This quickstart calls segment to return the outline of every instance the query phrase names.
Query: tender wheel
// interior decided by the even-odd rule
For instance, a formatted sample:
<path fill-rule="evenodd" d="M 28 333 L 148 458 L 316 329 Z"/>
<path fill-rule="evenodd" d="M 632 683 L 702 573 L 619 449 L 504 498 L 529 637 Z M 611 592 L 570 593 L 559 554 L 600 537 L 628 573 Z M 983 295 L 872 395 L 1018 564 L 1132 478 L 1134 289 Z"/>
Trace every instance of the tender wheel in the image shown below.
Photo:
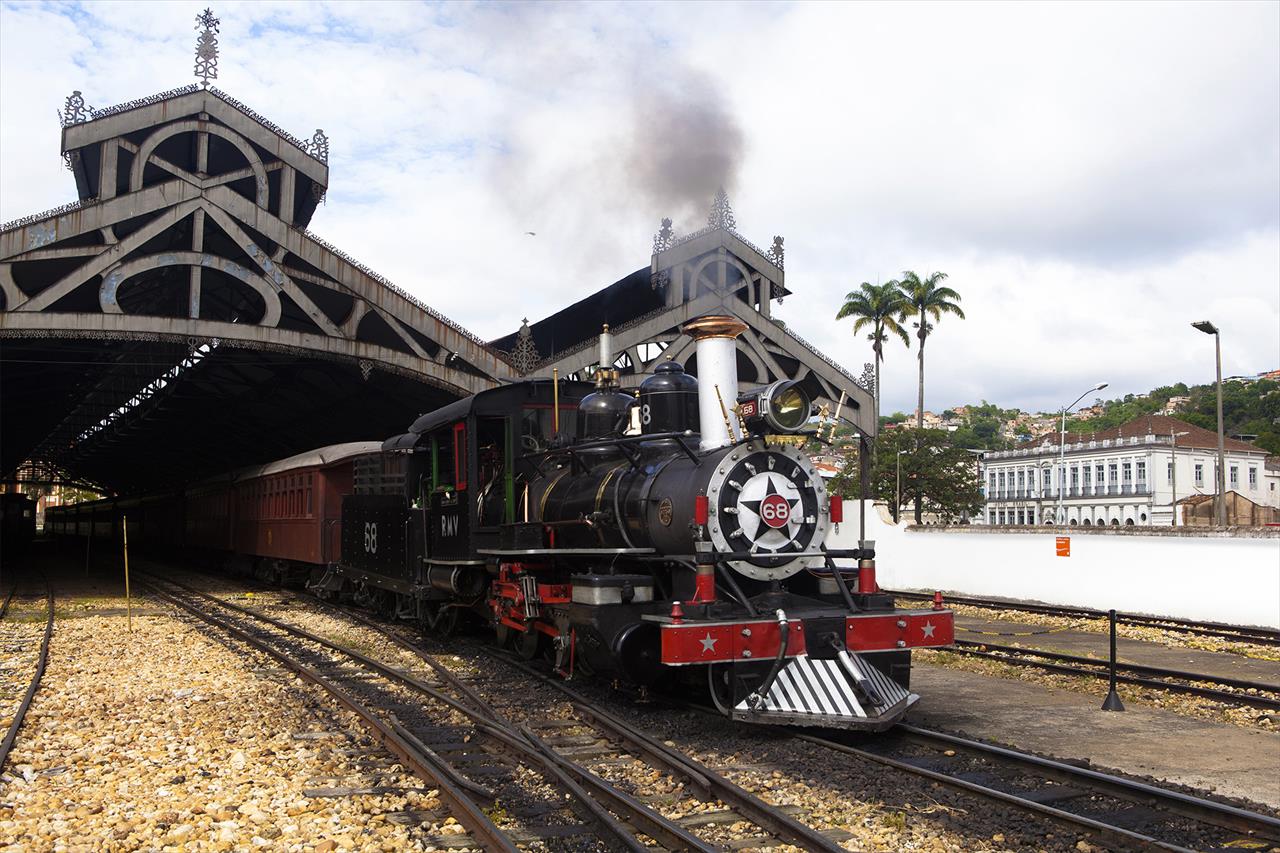
<path fill-rule="evenodd" d="M 508 626 L 502 623 L 498 623 L 495 627 L 495 644 L 501 648 L 511 648 L 513 637 L 517 632 L 512 629 Z"/>

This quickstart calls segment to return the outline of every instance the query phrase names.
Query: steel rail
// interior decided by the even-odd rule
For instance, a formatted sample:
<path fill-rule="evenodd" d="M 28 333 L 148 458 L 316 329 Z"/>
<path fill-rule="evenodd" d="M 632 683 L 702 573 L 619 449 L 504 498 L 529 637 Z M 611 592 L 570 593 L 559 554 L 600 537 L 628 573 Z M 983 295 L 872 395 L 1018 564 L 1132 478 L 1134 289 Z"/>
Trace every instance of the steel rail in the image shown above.
<path fill-rule="evenodd" d="M 252 634 L 165 591 L 153 583 L 146 582 L 152 593 L 207 623 L 215 626 L 259 651 L 268 655 L 302 678 L 326 691 L 342 705 L 355 714 L 371 729 L 379 735 L 381 743 L 418 775 L 437 788 L 462 825 L 487 849 L 516 853 L 517 849 L 511 841 L 490 819 L 476 803 L 426 756 L 398 735 L 392 726 L 333 682 Z"/>
<path fill-rule="evenodd" d="M 685 778 L 704 798 L 711 795 L 710 783 L 703 774 L 682 756 L 664 747 L 643 733 L 631 728 L 623 742 L 646 759 L 670 773 Z M 475 702 L 484 703 L 469 687 L 421 647 L 404 638 L 380 623 L 360 613 L 333 608 L 370 628 L 377 631 L 401 647 L 422 657 L 458 689 L 473 697 Z M 485 647 L 479 650 L 527 672 L 559 689 L 564 687 L 558 682 L 547 680 L 544 675 Z M 563 688 L 578 705 L 588 701 L 576 692 Z"/>
<path fill-rule="evenodd" d="M 958 736 L 926 729 L 908 724 L 899 724 L 898 729 L 913 739 L 935 746 L 939 744 L 1026 765 L 1053 775 L 1059 779 L 1085 783 L 1090 787 L 1142 804 L 1153 805 L 1195 820 L 1246 834 L 1256 834 L 1271 840 L 1280 840 L 1280 819 L 1177 791 L 1170 790 L 1128 778 Z"/>
<path fill-rule="evenodd" d="M 530 667 L 493 650 L 482 648 L 490 656 L 535 677 L 569 697 L 575 709 L 615 739 L 630 744 L 644 744 L 647 753 L 651 750 L 664 754 L 672 766 L 689 765 L 698 776 L 684 775 L 690 783 L 697 784 L 698 777 L 704 779 L 711 795 L 720 800 L 736 812 L 781 839 L 795 844 L 805 850 L 836 853 L 845 849 L 814 829 L 779 810 L 702 764 L 667 747 L 594 705 L 581 694 Z"/>
<path fill-rule="evenodd" d="M 0 620 L 2 620 L 8 612 L 11 602 L 15 595 L 19 584 L 16 581 L 0 607 Z"/>
<path fill-rule="evenodd" d="M 550 749 L 524 725 L 518 729 L 542 754 L 544 758 L 564 770 L 581 784 L 614 803 L 648 834 L 672 849 L 715 850 L 674 822 L 662 817 L 655 821 L 653 811 L 642 803 L 581 766 Z M 320 601 L 322 605 L 379 633 L 400 647 L 419 656 L 456 690 L 469 698 L 472 704 L 486 712 L 496 722 L 512 727 L 492 706 L 426 650 L 368 616 Z M 690 781 L 693 789 L 709 796 L 709 785 L 697 771 L 682 761 L 674 761 L 664 752 L 652 751 L 652 744 L 638 740 L 633 748 L 652 763 Z"/>
<path fill-rule="evenodd" d="M 1192 853 L 1191 849 L 1160 841 L 1152 837 L 1067 811 L 940 772 L 921 767 L 893 758 L 808 734 L 798 734 L 799 739 L 915 775 L 992 800 L 1038 814 L 1062 824 L 1088 830 L 1106 841 L 1109 846 L 1125 849 L 1153 849 L 1171 851 L 1178 853 Z"/>
<path fill-rule="evenodd" d="M 37 660 L 36 669 L 6 734 L 0 745 L 0 771 L 4 768 L 26 715 L 41 684 L 47 665 L 55 618 L 55 599 L 52 583 L 46 574 L 47 599 L 48 615 Z M 5 606 L 6 611 L 9 603 L 6 599 Z M 14 597 L 12 590 L 8 598 Z"/>
<path fill-rule="evenodd" d="M 1280 645 L 1280 630 L 1261 627 L 1231 625 L 1226 623 L 1188 620 L 1123 612 L 1117 612 L 1117 620 L 1119 624 L 1147 627 L 1264 645 Z M 1017 611 L 1070 618 L 1107 619 L 1109 612 L 1092 608 L 1037 604 L 1026 602 L 1010 602 L 971 596 L 947 595 L 946 602 L 986 609 Z M 903 591 L 884 590 L 887 594 L 912 600 L 932 601 L 932 594 Z"/>
<path fill-rule="evenodd" d="M 1117 663 L 1116 681 L 1122 683 L 1264 708 L 1280 709 L 1280 699 L 1258 696 L 1191 684 L 1183 684 L 1135 675 L 1126 675 L 1119 670 L 1143 671 L 1169 678 L 1180 678 L 1203 682 L 1227 684 L 1234 686 L 1247 685 L 1246 689 L 1280 692 L 1279 686 L 1230 679 L 1224 680 L 1208 675 Z M 956 641 L 955 647 L 940 649 L 949 653 L 985 658 L 1012 665 L 1033 667 L 1059 673 L 1109 679 L 1108 661 L 1062 654 L 1035 649 L 987 644 L 968 641 Z M 1046 660 L 1032 660 L 1031 657 L 1040 657 Z M 1051 663 L 1054 659 L 1065 663 Z M 1074 664 L 1087 664 L 1090 668 Z"/>
<path fill-rule="evenodd" d="M 1274 684 L 1186 671 L 1135 663 L 1117 661 L 1117 669 L 1160 677 L 1213 683 L 1217 685 L 1280 694 L 1280 684 Z M 1054 660 L 1106 667 L 1110 664 L 1108 660 L 1051 651 L 1034 647 L 1018 646 L 1007 646 L 977 641 L 956 641 L 956 645 L 967 647 L 980 647 L 1013 653 L 1032 654 Z"/>
<path fill-rule="evenodd" d="M 689 849 L 708 853 L 713 849 L 683 828 L 561 755 L 553 762 L 543 753 L 541 742 L 518 730 L 450 671 L 423 651 L 406 642 L 404 647 L 415 652 L 470 701 L 460 702 L 410 674 L 298 627 L 165 577 L 164 581 L 195 595 L 351 658 L 364 666 L 442 703 L 472 720 L 480 731 L 502 742 L 544 770 L 572 794 L 593 819 L 628 849 L 638 852 L 649 849 L 640 843 L 581 787 L 581 783 L 609 802 L 649 834 L 672 849 Z M 475 785 L 456 775 L 446 763 L 440 770 L 454 775 L 462 787 Z M 400 736 L 433 752 L 407 731 L 400 731 Z M 352 616 L 352 612 L 338 609 L 344 616 Z M 485 789 L 472 788 L 483 794 Z"/>

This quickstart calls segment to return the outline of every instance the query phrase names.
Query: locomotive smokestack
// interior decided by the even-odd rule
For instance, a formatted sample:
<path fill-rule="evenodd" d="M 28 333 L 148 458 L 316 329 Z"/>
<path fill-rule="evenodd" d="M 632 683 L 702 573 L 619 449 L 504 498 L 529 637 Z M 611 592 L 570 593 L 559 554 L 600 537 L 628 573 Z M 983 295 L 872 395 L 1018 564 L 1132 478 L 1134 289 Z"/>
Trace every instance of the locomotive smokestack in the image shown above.
<path fill-rule="evenodd" d="M 696 345 L 701 449 L 706 450 L 728 445 L 738 440 L 741 436 L 733 408 L 738 400 L 738 386 L 736 366 L 736 338 L 747 328 L 746 324 L 735 318 L 727 316 L 704 316 L 691 321 L 682 327 L 682 331 L 695 339 Z"/>

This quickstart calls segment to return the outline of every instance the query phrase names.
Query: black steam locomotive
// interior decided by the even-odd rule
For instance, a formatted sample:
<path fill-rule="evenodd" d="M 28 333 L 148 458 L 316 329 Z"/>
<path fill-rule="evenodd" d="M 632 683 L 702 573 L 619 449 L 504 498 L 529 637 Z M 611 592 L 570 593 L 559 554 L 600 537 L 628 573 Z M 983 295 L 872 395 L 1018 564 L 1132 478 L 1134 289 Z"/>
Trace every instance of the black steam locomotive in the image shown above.
<path fill-rule="evenodd" d="M 809 427 L 812 403 L 797 384 L 786 381 L 739 396 L 731 353 L 742 325 L 728 317 L 703 317 L 684 329 L 698 339 L 699 381 L 674 362 L 663 364 L 632 395 L 619 388 L 605 332 L 595 384 L 532 380 L 482 392 L 419 418 L 406 433 L 384 442 L 382 452 L 355 459 L 353 493 L 343 498 L 341 559 L 312 584 L 323 594 L 351 593 L 361 603 L 448 635 L 464 612 L 479 614 L 503 642 L 527 659 L 546 653 L 563 674 L 602 672 L 643 685 L 686 679 L 704 683 L 725 715 L 751 721 L 879 729 L 894 724 L 918 697 L 909 692 L 910 648 L 950 644 L 953 628 L 949 610 L 900 611 L 875 585 L 873 550 L 833 551 L 825 547 L 828 530 L 842 521 L 842 501 L 830 497 L 808 457 L 789 438 Z"/>

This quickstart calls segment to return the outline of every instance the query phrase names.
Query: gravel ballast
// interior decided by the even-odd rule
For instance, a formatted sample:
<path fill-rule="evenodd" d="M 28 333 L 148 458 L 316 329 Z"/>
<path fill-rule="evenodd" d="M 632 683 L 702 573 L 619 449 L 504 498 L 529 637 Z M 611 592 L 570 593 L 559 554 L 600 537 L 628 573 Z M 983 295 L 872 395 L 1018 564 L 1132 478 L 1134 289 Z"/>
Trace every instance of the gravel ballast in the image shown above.
<path fill-rule="evenodd" d="M 406 811 L 438 812 L 437 797 L 370 740 L 355 718 L 318 691 L 260 657 L 219 642 L 156 602 L 134 599 L 133 633 L 127 633 L 123 597 L 61 598 L 49 667 L 0 782 L 0 849 L 13 851 L 194 850 L 380 851 L 428 849 L 424 837 L 450 833 L 448 817 L 408 827 L 395 819 Z M 374 788 L 375 794 L 347 793 Z"/>

